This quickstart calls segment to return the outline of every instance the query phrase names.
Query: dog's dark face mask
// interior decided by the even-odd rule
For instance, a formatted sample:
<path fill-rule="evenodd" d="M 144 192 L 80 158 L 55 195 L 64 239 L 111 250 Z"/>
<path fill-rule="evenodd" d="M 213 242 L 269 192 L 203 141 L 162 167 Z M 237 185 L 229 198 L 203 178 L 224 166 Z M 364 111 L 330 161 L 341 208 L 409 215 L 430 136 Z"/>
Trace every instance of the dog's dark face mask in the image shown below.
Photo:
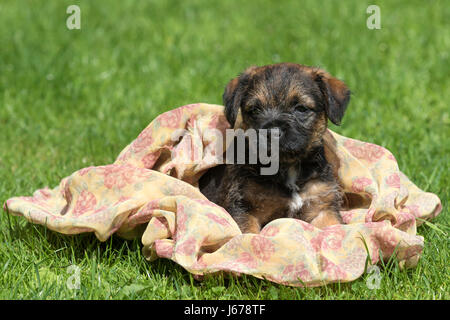
<path fill-rule="evenodd" d="M 260 67 L 251 67 L 246 70 L 238 77 L 230 81 L 223 96 L 227 119 L 234 128 L 251 129 L 266 129 L 273 134 L 275 128 L 279 133 L 279 156 L 281 162 L 292 162 L 308 155 L 308 152 L 322 144 L 322 137 L 327 127 L 327 119 L 338 125 L 341 121 L 350 98 L 350 92 L 343 82 L 331 76 L 322 70 L 295 64 L 284 63 Z"/>

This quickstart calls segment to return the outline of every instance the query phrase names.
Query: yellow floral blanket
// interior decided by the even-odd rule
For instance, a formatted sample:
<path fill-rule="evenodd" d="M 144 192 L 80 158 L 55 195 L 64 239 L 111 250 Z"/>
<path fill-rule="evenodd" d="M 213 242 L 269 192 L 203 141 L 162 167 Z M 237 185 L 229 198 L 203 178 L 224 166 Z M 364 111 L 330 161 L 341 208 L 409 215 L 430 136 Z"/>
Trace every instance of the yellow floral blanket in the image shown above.
<path fill-rule="evenodd" d="M 383 147 L 341 136 L 331 132 L 337 141 L 337 154 L 341 162 L 339 177 L 346 193 L 357 199 L 358 206 L 341 213 L 346 224 L 333 226 L 321 230 L 303 221 L 287 218 L 275 220 L 265 226 L 260 234 L 242 234 L 231 216 L 222 208 L 208 201 L 197 188 L 197 181 L 207 169 L 217 164 L 217 151 L 224 142 L 211 132 L 224 133 L 229 126 L 224 116 L 222 106 L 199 103 L 185 106 L 163 113 L 150 123 L 133 142 L 124 149 L 113 164 L 82 169 L 63 179 L 57 187 L 37 190 L 31 197 L 15 197 L 6 201 L 4 208 L 9 213 L 22 216 L 31 222 L 43 225 L 52 230 L 66 234 L 93 232 L 103 242 L 114 233 L 126 238 L 141 237 L 144 255 L 147 259 L 166 258 L 173 260 L 195 275 L 201 275 L 222 271 L 249 275 L 292 286 L 316 286 L 339 281 L 344 282 L 355 280 L 363 274 L 367 265 L 374 264 L 395 254 L 401 266 L 411 267 L 416 265 L 424 246 L 424 238 L 416 234 L 417 218 L 430 219 L 439 214 L 442 208 L 438 196 L 420 190 L 400 171 L 393 155 Z"/>

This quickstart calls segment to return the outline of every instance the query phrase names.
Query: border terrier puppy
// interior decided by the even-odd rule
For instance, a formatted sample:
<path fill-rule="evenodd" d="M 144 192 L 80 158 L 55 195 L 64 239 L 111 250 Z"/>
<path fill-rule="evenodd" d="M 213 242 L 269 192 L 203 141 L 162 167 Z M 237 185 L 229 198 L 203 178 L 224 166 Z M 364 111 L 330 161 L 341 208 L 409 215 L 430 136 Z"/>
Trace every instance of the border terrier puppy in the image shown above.
<path fill-rule="evenodd" d="M 340 212 L 343 195 L 337 179 L 338 159 L 334 151 L 334 140 L 327 130 L 328 118 L 336 125 L 340 124 L 350 99 L 350 91 L 344 83 L 321 69 L 290 63 L 282 63 L 259 67 L 251 66 L 228 84 L 223 95 L 226 116 L 233 129 L 277 129 L 279 133 L 279 168 L 276 174 L 263 176 L 260 172 L 261 163 L 251 164 L 223 164 L 210 169 L 202 177 L 199 182 L 201 192 L 211 201 L 221 206 L 229 212 L 238 224 L 243 233 L 258 233 L 264 225 L 274 219 L 286 217 L 301 219 L 319 228 L 342 223 Z"/>

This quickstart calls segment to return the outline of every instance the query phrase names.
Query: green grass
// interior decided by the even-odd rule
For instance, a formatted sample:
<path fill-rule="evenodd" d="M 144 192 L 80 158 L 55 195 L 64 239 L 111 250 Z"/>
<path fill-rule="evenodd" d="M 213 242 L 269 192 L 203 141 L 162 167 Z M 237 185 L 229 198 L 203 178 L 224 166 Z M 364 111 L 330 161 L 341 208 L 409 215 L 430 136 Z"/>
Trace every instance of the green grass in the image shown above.
<path fill-rule="evenodd" d="M 381 289 L 369 290 L 366 285 L 368 274 L 353 282 L 308 289 L 286 287 L 251 277 L 231 278 L 226 275 L 209 276 L 199 282 L 175 263 L 162 259 L 149 263 L 142 257 L 140 240 L 127 241 L 114 237 L 102 244 L 91 234 L 64 236 L 25 222 L 20 218 L 0 213 L 0 299 L 292 299 L 449 299 L 449 221 L 448 217 L 450 133 L 449 89 L 450 9 L 447 1 L 375 1 L 381 9 L 381 30 L 369 30 L 366 26 L 366 7 L 374 1 L 222 1 L 198 0 L 186 2 L 172 1 L 38 1 L 2 0 L 0 6 L 0 203 L 13 196 L 29 195 L 38 188 L 56 186 L 62 178 L 83 167 L 111 163 L 119 153 L 158 114 L 168 109 L 195 102 L 219 103 L 226 82 L 251 64 L 261 65 L 284 61 L 320 66 L 346 81 L 354 94 L 342 126 L 331 128 L 344 135 L 385 146 L 395 154 L 403 172 L 422 189 L 438 194 L 444 206 L 443 213 L 430 224 L 419 227 L 417 232 L 425 237 L 424 253 L 416 269 L 400 270 L 394 260 L 382 267 Z M 67 30 L 66 25 L 66 7 L 77 3 L 81 9 L 81 30 Z M 80 266 L 81 290 L 69 290 L 65 284 L 70 275 L 66 269 L 71 263 Z"/>

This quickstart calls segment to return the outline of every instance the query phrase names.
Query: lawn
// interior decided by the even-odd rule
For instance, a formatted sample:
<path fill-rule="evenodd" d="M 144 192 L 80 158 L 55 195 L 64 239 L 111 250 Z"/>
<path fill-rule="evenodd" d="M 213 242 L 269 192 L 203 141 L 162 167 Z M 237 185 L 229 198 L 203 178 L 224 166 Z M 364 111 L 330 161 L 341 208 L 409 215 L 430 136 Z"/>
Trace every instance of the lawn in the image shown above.
<path fill-rule="evenodd" d="M 292 288 L 247 276 L 232 279 L 226 275 L 210 276 L 199 282 L 173 262 L 162 259 L 149 263 L 142 257 L 140 240 L 126 241 L 114 236 L 102 244 L 91 234 L 64 236 L 0 211 L 0 299 L 450 299 L 449 237 L 450 227 L 448 216 L 450 133 L 450 90 L 449 63 L 450 41 L 450 7 L 447 1 L 282 1 L 201 0 L 187 1 L 112 1 L 108 0 L 82 1 L 47 1 L 1 0 L 0 9 L 0 203 L 13 196 L 29 195 L 38 188 L 56 186 L 62 178 L 83 167 L 112 163 L 121 150 L 158 114 L 169 109 L 194 102 L 220 103 L 225 84 L 247 66 L 287 61 L 322 67 L 345 81 L 354 93 L 341 127 L 331 126 L 339 134 L 385 146 L 397 157 L 401 170 L 422 189 L 439 195 L 444 208 L 440 216 L 431 222 L 418 228 L 418 234 L 425 237 L 424 253 L 416 269 L 400 270 L 394 259 L 380 266 L 382 277 L 379 290 L 371 290 L 366 286 L 367 274 L 354 282 L 329 285 L 317 288 Z M 371 30 L 366 27 L 366 7 L 376 3 L 381 9 L 381 30 Z M 76 3 L 81 9 L 81 30 L 68 30 L 66 7 Z M 73 264 L 79 267 L 81 278 L 80 290 L 70 290 L 66 284 L 71 274 L 66 268 Z"/>

